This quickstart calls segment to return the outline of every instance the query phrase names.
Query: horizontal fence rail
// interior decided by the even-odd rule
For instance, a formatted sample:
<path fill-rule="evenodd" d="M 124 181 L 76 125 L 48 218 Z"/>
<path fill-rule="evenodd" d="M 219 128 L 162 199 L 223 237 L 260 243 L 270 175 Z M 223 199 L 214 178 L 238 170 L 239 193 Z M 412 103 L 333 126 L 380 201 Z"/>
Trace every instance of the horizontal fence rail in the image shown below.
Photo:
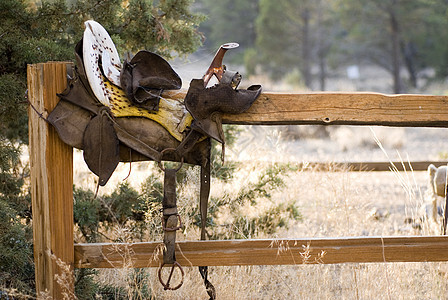
<path fill-rule="evenodd" d="M 247 112 L 236 115 L 223 115 L 223 123 L 245 125 L 282 125 L 286 124 L 295 125 L 370 125 L 412 127 L 448 127 L 448 96 L 400 94 L 396 95 L 387 95 L 378 93 L 358 92 L 353 93 L 333 92 L 291 93 L 275 93 L 263 92 Z M 184 92 L 167 92 L 164 96 L 183 100 L 185 94 Z"/>
<path fill-rule="evenodd" d="M 281 239 L 241 240 L 206 241 L 184 241 L 176 243 L 176 259 L 182 266 L 230 266 L 253 265 L 280 265 L 313 264 L 360 263 L 405 262 L 429 262 L 448 261 L 448 237 L 437 236 L 411 237 L 357 237 L 333 238 Z M 119 244 L 100 243 L 94 244 L 75 244 L 75 268 L 90 268 L 157 267 L 162 258 L 161 254 L 162 242 L 143 242 L 145 243 Z"/>
<path fill-rule="evenodd" d="M 395 167 L 397 171 L 426 171 L 431 163 L 436 167 L 445 166 L 448 164 L 448 161 L 421 161 L 407 162 L 395 161 L 393 162 L 327 162 L 329 163 L 321 162 L 309 162 L 299 163 L 298 166 L 299 169 L 305 171 L 309 170 L 314 171 L 331 171 L 335 172 L 340 171 L 389 171 Z"/>

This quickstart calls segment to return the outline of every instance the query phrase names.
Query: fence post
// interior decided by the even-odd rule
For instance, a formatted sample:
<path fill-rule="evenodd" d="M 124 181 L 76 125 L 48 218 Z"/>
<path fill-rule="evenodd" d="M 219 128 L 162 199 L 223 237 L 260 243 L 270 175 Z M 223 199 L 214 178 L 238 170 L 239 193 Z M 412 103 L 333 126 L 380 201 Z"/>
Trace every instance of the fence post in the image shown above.
<path fill-rule="evenodd" d="M 36 113 L 42 113 L 42 117 L 46 117 L 54 108 L 59 100 L 56 94 L 63 91 L 67 84 L 67 62 L 50 62 L 30 65 L 27 69 L 28 91 L 29 100 L 34 108 L 29 107 L 29 144 L 33 230 L 36 291 L 38 298 L 49 297 L 56 299 L 72 298 L 74 291 L 74 280 L 73 276 L 74 264 L 73 209 L 73 149 L 60 140 L 54 128 Z M 63 280 L 63 284 L 58 284 L 56 274 Z"/>

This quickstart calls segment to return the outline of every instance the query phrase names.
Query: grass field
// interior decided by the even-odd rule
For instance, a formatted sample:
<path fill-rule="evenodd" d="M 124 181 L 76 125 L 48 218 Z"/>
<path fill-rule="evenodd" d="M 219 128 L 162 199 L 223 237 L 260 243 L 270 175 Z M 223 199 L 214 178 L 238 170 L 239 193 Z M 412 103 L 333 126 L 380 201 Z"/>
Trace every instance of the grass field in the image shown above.
<path fill-rule="evenodd" d="M 425 215 L 425 206 L 428 202 L 427 185 L 427 172 L 351 172 L 345 169 L 335 169 L 330 172 L 319 172 L 314 170 L 292 169 L 279 175 L 284 180 L 284 186 L 273 190 L 270 199 L 261 199 L 254 205 L 243 203 L 236 211 L 250 218 L 274 210 L 277 205 L 294 203 L 301 215 L 297 220 L 289 219 L 287 226 L 281 227 L 272 234 L 259 230 L 246 237 L 240 227 L 234 226 L 236 210 L 222 209 L 215 220 L 219 225 L 215 230 L 227 232 L 227 236 L 237 235 L 246 238 L 291 238 L 316 237 L 440 235 L 440 225 L 430 220 L 421 220 Z M 373 263 L 361 264 L 274 266 L 227 267 L 210 267 L 210 280 L 215 286 L 219 299 L 448 299 L 448 263 Z M 115 285 L 116 299 L 119 293 L 126 293 L 129 298 L 144 299 L 150 295 L 158 299 L 207 299 L 207 295 L 197 268 L 185 267 L 186 274 L 184 284 L 178 291 L 164 291 L 157 278 L 156 269 L 144 269 L 137 272 L 130 266 L 122 269 L 102 269 L 96 277 L 97 282 Z M 269 149 L 257 146 L 251 160 L 241 160 L 233 178 L 230 182 L 212 181 L 212 197 L 218 199 L 233 199 L 242 188 L 256 182 L 264 171 L 272 167 L 276 157 L 281 161 L 283 139 L 277 139 Z M 189 179 L 179 192 L 179 206 L 185 216 L 198 200 L 198 169 L 191 169 L 187 175 Z M 150 163 L 133 164 L 130 180 L 136 187 L 154 166 Z M 346 151 L 358 152 L 368 160 L 376 157 L 370 153 L 379 150 L 371 145 L 356 143 Z M 199 231 L 191 225 L 192 220 L 185 220 L 186 228 L 178 239 L 199 240 Z M 113 180 L 120 182 L 129 170 L 129 165 L 121 167 L 122 172 L 113 175 Z M 116 234 L 126 238 L 127 228 L 114 228 Z M 147 240 L 161 240 L 162 236 L 148 232 Z M 235 149 L 229 151 L 229 158 L 235 158 L 238 151 L 238 143 Z M 381 150 L 385 162 L 388 156 L 397 154 Z M 77 176 L 80 182 L 90 182 L 89 177 Z M 158 220 L 146 220 L 153 223 Z"/>

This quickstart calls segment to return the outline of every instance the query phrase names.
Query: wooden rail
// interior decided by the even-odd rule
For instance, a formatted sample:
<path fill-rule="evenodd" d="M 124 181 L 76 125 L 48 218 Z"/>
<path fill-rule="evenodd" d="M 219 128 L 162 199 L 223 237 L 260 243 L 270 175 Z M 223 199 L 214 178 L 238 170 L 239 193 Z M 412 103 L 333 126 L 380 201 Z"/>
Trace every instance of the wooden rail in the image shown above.
<path fill-rule="evenodd" d="M 388 95 L 377 93 L 359 92 L 353 93 L 331 92 L 296 93 L 294 94 L 265 92 L 258 98 L 247 112 L 239 115 L 223 115 L 223 123 L 245 125 L 249 124 L 256 125 L 282 125 L 286 124 L 299 125 L 371 125 L 413 127 L 448 127 L 448 96 L 420 95 L 403 94 L 399 95 Z M 167 92 L 165 97 L 183 99 L 186 92 Z"/>
<path fill-rule="evenodd" d="M 300 125 L 312 124 L 353 125 L 373 125 L 411 127 L 448 127 L 448 96 L 414 95 L 387 95 L 375 93 L 338 93 L 322 92 L 320 93 L 300 93 L 296 94 L 266 93 L 262 94 L 248 111 L 244 114 L 231 116 L 226 114 L 223 119 L 224 123 L 239 124 L 272 125 L 291 124 Z"/>
<path fill-rule="evenodd" d="M 127 267 L 126 260 L 133 267 L 158 266 L 154 252 L 161 243 L 117 244 L 73 244 L 73 214 L 72 181 L 73 172 L 72 149 L 60 141 L 54 130 L 30 108 L 29 117 L 30 155 L 34 250 L 36 274 L 36 290 L 39 298 L 42 292 L 55 299 L 62 299 L 64 294 L 73 296 L 74 284 L 63 287 L 55 284 L 55 275 L 62 272 L 61 266 L 78 267 Z M 360 238 L 277 240 L 214 241 L 179 242 L 178 260 L 183 265 L 241 265 L 264 264 L 294 264 L 303 263 L 304 244 L 310 246 L 308 263 L 379 262 L 408 261 L 448 261 L 448 241 L 446 237 L 389 237 L 385 238 Z M 296 94 L 264 93 L 244 115 L 223 115 L 223 123 L 234 124 L 280 125 L 285 124 L 327 124 L 403 126 L 448 127 L 448 96 L 407 95 L 387 95 L 372 93 L 302 93 Z M 58 100 L 56 93 L 61 92 L 66 84 L 66 62 L 52 62 L 28 66 L 28 86 L 30 103 L 45 117 L 55 106 Z M 184 98 L 185 92 L 166 94 L 175 98 Z M 57 264 L 55 258 L 60 259 L 62 263 Z M 317 253 L 325 253 L 320 258 Z"/>
<path fill-rule="evenodd" d="M 434 236 L 417 237 L 364 237 L 289 239 L 277 240 L 234 240 L 212 241 L 191 241 L 177 242 L 177 261 L 184 266 L 203 266 L 276 265 L 290 265 L 307 263 L 312 264 L 360 263 L 403 262 L 425 262 L 448 261 L 448 237 Z M 160 254 L 161 242 L 149 242 L 145 243 L 123 244 L 75 244 L 75 268 L 88 268 L 157 267 L 161 258 Z M 304 257 L 307 252 L 309 256 L 306 260 Z M 309 244 L 309 251 L 305 250 Z"/>

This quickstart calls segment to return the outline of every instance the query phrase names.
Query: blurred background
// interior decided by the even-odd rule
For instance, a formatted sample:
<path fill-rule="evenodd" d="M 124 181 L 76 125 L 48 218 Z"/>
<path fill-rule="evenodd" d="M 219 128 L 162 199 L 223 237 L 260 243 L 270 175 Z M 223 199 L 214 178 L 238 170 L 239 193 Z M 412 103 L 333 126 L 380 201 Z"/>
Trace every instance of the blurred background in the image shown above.
<path fill-rule="evenodd" d="M 437 86 L 436 82 L 443 84 L 448 74 L 448 44 L 446 38 L 448 2 L 444 0 L 388 0 L 380 1 L 358 0 L 284 0 L 280 1 L 258 0 L 224 0 L 220 1 L 198 0 L 193 4 L 192 9 L 203 14 L 208 18 L 199 25 L 199 31 L 204 35 L 203 45 L 195 54 L 192 59 L 200 60 L 207 53 L 213 53 L 221 43 L 236 41 L 241 46 L 228 57 L 231 63 L 243 66 L 245 75 L 256 76 L 258 80 L 273 81 L 266 88 L 276 90 L 296 90 L 327 91 L 342 90 L 354 91 L 358 90 L 391 93 L 409 93 L 420 92 L 443 93 L 446 89 L 442 86 Z"/>

